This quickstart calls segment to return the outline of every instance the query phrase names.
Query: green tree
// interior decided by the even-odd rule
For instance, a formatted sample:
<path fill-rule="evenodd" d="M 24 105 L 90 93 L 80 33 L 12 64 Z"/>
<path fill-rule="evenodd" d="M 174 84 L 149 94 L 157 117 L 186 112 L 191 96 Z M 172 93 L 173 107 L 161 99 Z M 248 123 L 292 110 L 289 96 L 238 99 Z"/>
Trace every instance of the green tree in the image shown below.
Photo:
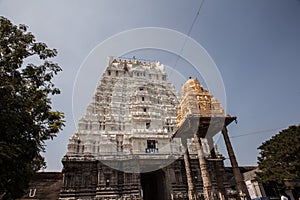
<path fill-rule="evenodd" d="M 41 152 L 45 151 L 45 140 L 52 139 L 61 130 L 64 125 L 64 117 L 62 112 L 52 110 L 50 96 L 60 93 L 59 89 L 54 86 L 52 79 L 61 69 L 57 64 L 48 60 L 56 56 L 57 52 L 55 49 L 49 49 L 45 43 L 40 42 L 36 42 L 35 37 L 28 31 L 25 25 L 14 26 L 8 19 L 0 16 L 0 199 L 13 199 L 23 194 L 24 189 L 27 187 L 31 176 L 38 170 L 45 166 L 44 158 L 41 156 Z"/>
<path fill-rule="evenodd" d="M 291 126 L 284 130 L 280 131 L 277 135 L 273 136 L 270 140 L 264 142 L 258 149 L 260 150 L 260 154 L 258 158 L 258 166 L 261 171 L 257 173 L 257 177 L 258 181 L 265 183 L 276 182 L 279 186 L 284 187 L 284 182 L 287 180 L 300 180 L 300 126 Z"/>

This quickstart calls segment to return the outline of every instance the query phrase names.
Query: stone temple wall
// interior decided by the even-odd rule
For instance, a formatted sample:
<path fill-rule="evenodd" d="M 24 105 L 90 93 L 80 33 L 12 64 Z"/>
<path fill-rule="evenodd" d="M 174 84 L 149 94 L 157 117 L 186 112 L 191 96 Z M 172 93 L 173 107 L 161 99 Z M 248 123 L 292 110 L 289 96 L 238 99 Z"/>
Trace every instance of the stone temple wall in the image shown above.
<path fill-rule="evenodd" d="M 81 172 L 75 170 L 77 167 L 82 169 L 87 166 L 80 164 L 73 163 L 71 168 L 75 171 L 62 172 L 39 172 L 34 175 L 24 196 L 17 200 L 35 200 L 39 199 L 46 200 L 55 200 L 60 198 L 71 199 L 96 199 L 97 194 L 99 199 L 135 199 L 142 199 L 141 194 L 141 176 L 144 175 L 136 174 L 134 175 L 114 170 L 104 165 L 98 164 L 100 168 L 99 171 L 102 171 L 99 176 L 95 176 L 97 184 L 91 187 L 92 189 L 88 195 L 86 184 L 81 182 L 86 176 L 82 177 Z M 150 179 L 146 180 L 149 184 L 153 184 L 166 188 L 167 197 L 164 199 L 186 199 L 187 190 L 186 179 L 183 160 L 179 159 L 166 168 L 150 173 L 149 176 L 161 179 L 158 179 L 159 183 L 156 183 Z M 227 167 L 223 168 L 222 162 L 218 162 L 223 169 L 226 186 L 228 192 L 234 192 L 233 188 L 235 185 L 233 178 L 232 167 Z M 201 197 L 202 184 L 197 160 L 193 159 L 191 161 L 193 171 L 193 175 L 199 195 Z M 63 175 L 66 176 L 71 175 L 72 173 L 74 177 L 80 177 L 76 183 L 77 184 L 72 186 L 68 183 L 63 183 Z M 105 175 L 113 175 L 115 176 L 113 184 L 106 184 Z M 247 172 L 257 168 L 254 166 L 252 167 L 240 167 L 241 172 Z M 131 188 L 125 185 L 131 185 L 134 179 L 138 186 L 133 187 Z M 98 188 L 98 178 L 100 183 Z M 89 167 L 85 169 L 88 171 Z M 162 178 L 159 177 L 160 174 Z"/>
<path fill-rule="evenodd" d="M 110 168 L 99 161 L 92 162 L 89 158 L 85 161 L 78 161 L 78 160 L 71 162 L 68 161 L 64 163 L 65 169 L 70 169 L 70 171 L 63 171 L 64 178 L 70 181 L 64 181 L 60 195 L 60 199 L 95 199 L 99 200 L 110 199 L 153 199 L 178 200 L 187 199 L 187 183 L 183 159 L 179 159 L 167 166 L 156 171 L 145 173 L 127 173 Z M 191 162 L 193 176 L 198 194 L 199 197 L 203 197 L 203 184 L 201 178 L 201 174 L 198 159 L 194 158 Z M 232 190 L 228 179 L 228 172 L 225 176 L 225 171 L 223 163 L 221 159 L 218 164 L 222 170 L 221 172 L 224 179 L 225 187 L 228 190 Z M 216 187 L 213 164 L 212 162 L 207 162 L 211 165 L 210 172 L 214 186 Z M 76 180 L 72 180 L 73 177 Z"/>
<path fill-rule="evenodd" d="M 51 200 L 58 199 L 63 182 L 63 174 L 59 172 L 37 172 L 32 178 L 28 188 L 25 192 L 25 195 L 21 198 L 17 200 L 32 200 L 36 199 Z"/>

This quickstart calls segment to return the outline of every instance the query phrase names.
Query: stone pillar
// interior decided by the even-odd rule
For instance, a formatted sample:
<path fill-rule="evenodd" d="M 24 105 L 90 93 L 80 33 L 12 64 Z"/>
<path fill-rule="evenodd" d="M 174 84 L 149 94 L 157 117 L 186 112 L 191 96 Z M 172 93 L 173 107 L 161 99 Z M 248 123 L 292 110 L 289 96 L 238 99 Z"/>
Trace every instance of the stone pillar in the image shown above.
<path fill-rule="evenodd" d="M 235 180 L 236 184 L 236 189 L 240 199 L 250 199 L 250 196 L 245 183 L 243 180 L 241 173 L 239 169 L 238 165 L 233 149 L 229 138 L 228 133 L 226 126 L 224 126 L 222 130 L 222 132 L 226 146 L 227 150 L 230 160 L 232 167 Z"/>
<path fill-rule="evenodd" d="M 229 198 L 227 198 L 225 189 L 224 185 L 224 181 L 223 174 L 220 170 L 219 162 L 223 162 L 223 159 L 221 158 L 218 159 L 216 155 L 215 148 L 214 149 L 213 139 L 210 137 L 208 137 L 207 140 L 208 140 L 208 144 L 210 149 L 210 155 L 213 160 L 212 160 L 214 168 L 216 180 L 217 185 L 218 189 L 218 195 L 220 199 L 221 200 L 226 200 Z"/>
<path fill-rule="evenodd" d="M 196 133 L 194 136 L 194 141 L 196 146 L 198 158 L 199 160 L 200 169 L 203 183 L 203 189 L 205 200 L 212 200 L 214 199 L 213 196 L 211 179 L 209 173 L 205 158 L 203 153 L 201 141 L 198 135 Z"/>
<path fill-rule="evenodd" d="M 186 174 L 187 178 L 188 190 L 188 199 L 191 200 L 197 200 L 196 192 L 193 179 L 190 163 L 190 160 L 188 148 L 185 140 L 185 144 L 186 150 L 184 154 L 184 161 Z"/>

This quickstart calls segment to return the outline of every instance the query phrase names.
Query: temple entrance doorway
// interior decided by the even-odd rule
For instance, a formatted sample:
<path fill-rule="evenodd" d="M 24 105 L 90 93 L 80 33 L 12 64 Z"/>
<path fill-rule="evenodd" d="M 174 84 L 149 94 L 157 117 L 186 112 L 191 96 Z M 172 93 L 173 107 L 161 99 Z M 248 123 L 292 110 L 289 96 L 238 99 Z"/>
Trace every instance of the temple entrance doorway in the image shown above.
<path fill-rule="evenodd" d="M 141 174 L 141 182 L 143 193 L 143 200 L 164 200 L 168 199 L 167 196 L 166 188 L 165 173 L 161 170 L 150 172 Z"/>

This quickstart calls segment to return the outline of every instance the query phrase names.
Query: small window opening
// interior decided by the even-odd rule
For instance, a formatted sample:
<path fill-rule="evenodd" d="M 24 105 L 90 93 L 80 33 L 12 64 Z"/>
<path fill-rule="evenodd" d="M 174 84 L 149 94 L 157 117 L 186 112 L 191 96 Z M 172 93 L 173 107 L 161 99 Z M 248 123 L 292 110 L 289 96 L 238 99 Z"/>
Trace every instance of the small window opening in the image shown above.
<path fill-rule="evenodd" d="M 147 148 L 153 149 L 156 148 L 156 141 L 154 140 L 147 140 Z"/>
<path fill-rule="evenodd" d="M 109 178 L 106 178 L 106 187 L 109 187 L 110 182 Z"/>
<path fill-rule="evenodd" d="M 146 129 L 149 129 L 150 127 L 150 122 L 146 122 Z"/>

